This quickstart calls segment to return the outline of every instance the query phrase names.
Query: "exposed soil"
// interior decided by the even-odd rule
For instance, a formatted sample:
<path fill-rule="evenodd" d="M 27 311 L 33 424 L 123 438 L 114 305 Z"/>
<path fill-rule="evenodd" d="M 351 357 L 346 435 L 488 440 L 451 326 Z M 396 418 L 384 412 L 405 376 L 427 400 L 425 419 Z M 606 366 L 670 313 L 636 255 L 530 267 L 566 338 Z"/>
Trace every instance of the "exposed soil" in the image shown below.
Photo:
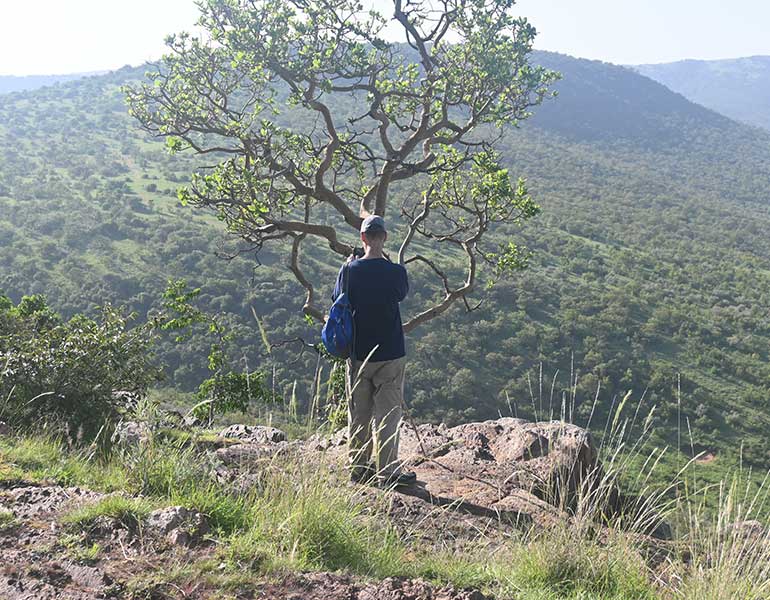
<path fill-rule="evenodd" d="M 481 593 L 436 587 L 419 580 L 395 579 L 373 582 L 361 578 L 329 573 L 295 574 L 269 578 L 238 590 L 225 592 L 204 581 L 167 582 L 163 576 L 175 568 L 215 556 L 213 544 L 204 538 L 192 547 L 176 546 L 163 537 L 147 532 L 129 531 L 115 523 L 106 523 L 88 536 L 72 536 L 60 525 L 61 516 L 73 508 L 99 499 L 105 495 L 74 487 L 66 488 L 54 485 L 38 485 L 20 481 L 0 488 L 0 508 L 14 512 L 15 522 L 0 529 L 0 600 L 35 600 L 140 599 L 155 600 L 221 598 L 272 600 L 485 600 Z M 393 503 L 393 512 L 402 516 L 402 524 L 411 519 L 414 509 L 408 509 L 411 499 Z M 96 559 L 84 558 L 81 553 L 97 539 L 100 550 Z M 453 538 L 448 529 L 447 538 Z"/>

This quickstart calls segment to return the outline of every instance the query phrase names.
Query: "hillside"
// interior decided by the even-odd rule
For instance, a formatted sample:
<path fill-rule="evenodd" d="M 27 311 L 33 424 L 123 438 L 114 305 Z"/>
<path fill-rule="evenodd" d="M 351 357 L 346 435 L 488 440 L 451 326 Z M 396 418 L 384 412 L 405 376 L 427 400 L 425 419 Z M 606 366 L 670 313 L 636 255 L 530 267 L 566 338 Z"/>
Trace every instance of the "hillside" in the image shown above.
<path fill-rule="evenodd" d="M 633 67 L 637 71 L 663 84 L 694 102 L 719 112 L 731 118 L 765 128 L 770 130 L 770 56 L 753 56 L 744 58 L 717 60 L 686 60 L 669 63 L 637 65 Z"/>
<path fill-rule="evenodd" d="M 86 73 L 79 73 L 56 75 L 30 75 L 22 76 L 0 75 L 0 94 L 37 89 L 43 87 L 76 80 L 89 76 L 99 74 L 95 72 L 88 72 Z"/>
<path fill-rule="evenodd" d="M 544 212 L 534 225 L 517 234 L 535 253 L 528 272 L 492 290 L 479 311 L 467 314 L 454 311 L 411 336 L 407 395 L 413 412 L 422 419 L 458 422 L 510 414 L 544 417 L 560 414 L 563 397 L 568 415 L 585 424 L 600 386 L 594 423 L 602 423 L 616 399 L 633 389 L 632 411 L 641 397 L 643 415 L 654 405 L 664 441 L 677 442 L 676 429 L 692 429 L 694 448 L 735 456 L 742 442 L 744 457 L 763 466 L 770 460 L 768 429 L 770 320 L 770 165 L 770 134 L 739 124 L 692 103 L 626 68 L 539 52 L 536 61 L 562 72 L 559 98 L 538 109 L 535 117 L 507 135 L 502 149 L 515 175 L 525 175 Z M 292 344 L 267 358 L 250 310 L 254 306 L 271 340 L 316 339 L 319 333 L 300 317 L 299 288 L 270 254 L 260 254 L 260 268 L 249 254 L 226 261 L 214 255 L 219 250 L 232 250 L 214 219 L 177 206 L 173 189 L 185 181 L 194 166 L 192 157 L 166 155 L 162 143 L 147 139 L 127 117 L 118 85 L 141 76 L 141 69 L 123 71 L 0 98 L 0 288 L 16 300 L 24 293 L 45 293 L 54 307 L 68 315 L 107 301 L 126 304 L 142 317 L 156 304 L 168 278 L 184 277 L 204 290 L 200 301 L 207 310 L 225 313 L 238 332 L 243 364 L 269 370 L 277 396 L 291 397 L 294 381 L 300 402 L 308 402 L 316 359 Z M 160 355 L 169 365 L 169 384 L 189 391 L 205 373 L 205 342 L 198 335 L 182 345 L 163 340 Z M 336 267 L 321 256 L 306 256 L 319 280 L 331 283 Z"/>

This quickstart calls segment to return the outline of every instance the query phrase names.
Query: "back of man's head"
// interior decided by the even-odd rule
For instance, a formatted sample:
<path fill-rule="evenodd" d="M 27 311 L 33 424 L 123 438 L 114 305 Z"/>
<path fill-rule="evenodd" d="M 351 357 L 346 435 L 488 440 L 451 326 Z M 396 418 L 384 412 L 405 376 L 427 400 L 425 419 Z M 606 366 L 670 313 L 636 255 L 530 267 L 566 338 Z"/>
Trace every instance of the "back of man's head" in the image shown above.
<path fill-rule="evenodd" d="M 370 215 L 363 220 L 360 231 L 362 235 L 369 244 L 372 245 L 383 243 L 387 236 L 387 233 L 384 219 L 378 215 Z"/>

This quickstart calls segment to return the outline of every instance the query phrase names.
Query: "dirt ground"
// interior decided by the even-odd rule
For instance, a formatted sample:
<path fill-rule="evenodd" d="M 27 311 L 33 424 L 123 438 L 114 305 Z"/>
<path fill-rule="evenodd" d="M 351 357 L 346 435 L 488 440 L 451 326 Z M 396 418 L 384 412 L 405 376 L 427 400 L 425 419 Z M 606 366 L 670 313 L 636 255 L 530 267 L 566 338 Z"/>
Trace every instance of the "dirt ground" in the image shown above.
<path fill-rule="evenodd" d="M 63 513 L 75 507 L 98 500 L 103 495 L 76 487 L 66 488 L 54 485 L 38 485 L 20 481 L 6 484 L 0 489 L 0 508 L 11 511 L 16 519 L 11 524 L 0 528 L 0 600 L 45 600 L 130 599 L 163 600 L 218 598 L 280 600 L 485 600 L 483 594 L 446 588 L 440 589 L 423 581 L 392 578 L 376 582 L 340 574 L 321 573 L 274 576 L 236 589 L 222 590 L 210 581 L 168 581 L 163 575 L 214 556 L 215 544 L 205 539 L 191 548 L 174 546 L 164 539 L 153 538 L 150 534 L 139 534 L 105 524 L 104 530 L 96 534 L 99 546 L 98 557 L 85 556 L 91 539 L 78 538 L 67 532 L 59 522 Z M 393 510 L 406 522 L 415 516 L 409 509 L 410 498 L 405 497 L 403 503 L 394 501 Z"/>

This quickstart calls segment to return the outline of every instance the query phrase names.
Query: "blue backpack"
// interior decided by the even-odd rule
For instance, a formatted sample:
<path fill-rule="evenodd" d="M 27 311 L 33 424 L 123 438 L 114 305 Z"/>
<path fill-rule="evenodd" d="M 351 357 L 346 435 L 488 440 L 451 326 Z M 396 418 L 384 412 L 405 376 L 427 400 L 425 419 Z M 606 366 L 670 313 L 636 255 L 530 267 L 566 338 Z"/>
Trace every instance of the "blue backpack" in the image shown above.
<path fill-rule="evenodd" d="M 346 359 L 353 355 L 355 332 L 353 310 L 349 297 L 348 290 L 349 268 L 347 264 L 343 269 L 343 290 L 331 306 L 327 320 L 323 327 L 321 337 L 326 350 L 334 357 Z"/>

